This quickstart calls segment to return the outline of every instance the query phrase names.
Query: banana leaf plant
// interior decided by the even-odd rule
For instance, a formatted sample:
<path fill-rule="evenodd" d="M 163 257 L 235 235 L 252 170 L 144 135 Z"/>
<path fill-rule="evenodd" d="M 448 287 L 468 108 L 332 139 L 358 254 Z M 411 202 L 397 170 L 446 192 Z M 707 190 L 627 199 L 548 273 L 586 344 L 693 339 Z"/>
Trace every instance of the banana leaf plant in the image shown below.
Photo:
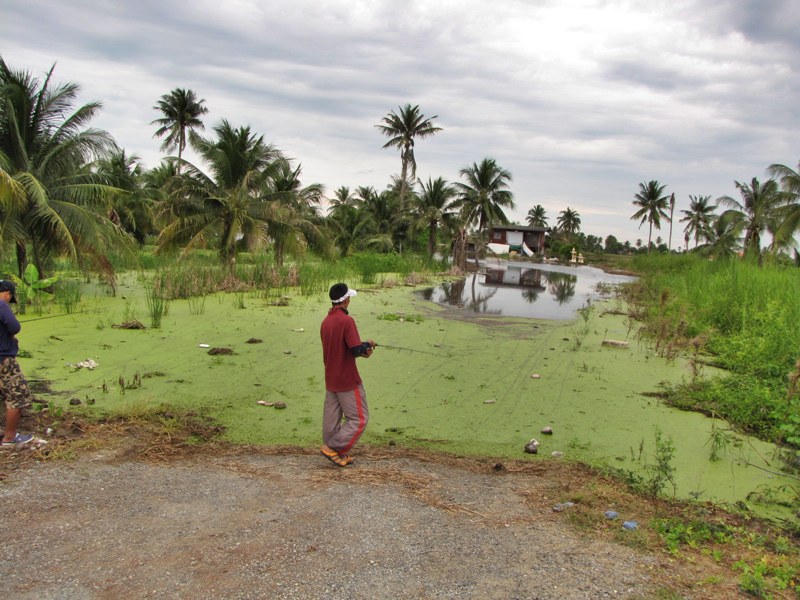
<path fill-rule="evenodd" d="M 53 295 L 45 290 L 50 288 L 59 280 L 58 276 L 41 279 L 38 270 L 35 265 L 31 263 L 26 268 L 21 279 L 14 274 L 12 277 L 16 285 L 16 296 L 19 312 L 23 314 L 28 304 L 32 304 L 36 314 L 42 314 L 44 303 L 52 300 Z"/>

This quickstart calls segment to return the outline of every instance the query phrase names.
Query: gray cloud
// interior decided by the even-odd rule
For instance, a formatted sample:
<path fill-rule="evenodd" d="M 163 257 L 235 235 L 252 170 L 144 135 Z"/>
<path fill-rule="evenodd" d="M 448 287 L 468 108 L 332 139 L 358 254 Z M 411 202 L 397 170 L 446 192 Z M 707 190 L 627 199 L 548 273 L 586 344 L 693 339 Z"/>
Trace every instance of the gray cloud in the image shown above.
<path fill-rule="evenodd" d="M 150 122 L 158 116 L 152 107 L 160 96 L 176 87 L 192 88 L 209 106 L 208 129 L 225 118 L 235 125 L 249 125 L 303 164 L 304 176 L 333 190 L 342 185 L 385 187 L 400 167 L 396 151 L 380 149 L 384 141 L 374 126 L 388 111 L 406 103 L 418 104 L 427 116 L 437 115 L 444 132 L 417 145 L 419 176 L 456 180 L 460 169 L 490 155 L 513 174 L 518 209 L 511 216 L 521 221 L 532 204 L 544 204 L 552 220 L 568 206 L 581 212 L 585 232 L 633 240 L 642 235 L 629 217 L 639 182 L 656 178 L 677 194 L 679 210 L 688 205 L 688 194 L 735 194 L 733 181 L 762 176 L 770 163 L 797 164 L 796 132 L 798 128 L 798 18 L 790 2 L 704 2 L 677 0 L 669 5 L 585 0 L 551 2 L 456 0 L 415 0 L 408 2 L 353 0 L 347 3 L 315 0 L 218 2 L 141 0 L 135 3 L 86 0 L 66 3 L 44 0 L 7 0 L 0 9 L 3 58 L 13 67 L 43 73 L 56 61 L 56 81 L 74 81 L 82 85 L 82 101 L 101 100 L 105 107 L 98 123 L 151 166 L 161 158 Z"/>

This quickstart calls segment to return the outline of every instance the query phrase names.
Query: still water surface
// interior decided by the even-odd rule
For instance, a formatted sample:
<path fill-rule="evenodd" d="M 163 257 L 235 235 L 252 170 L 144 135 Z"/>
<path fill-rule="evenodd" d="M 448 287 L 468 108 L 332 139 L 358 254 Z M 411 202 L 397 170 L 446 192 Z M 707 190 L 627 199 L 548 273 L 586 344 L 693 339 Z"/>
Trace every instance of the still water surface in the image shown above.
<path fill-rule="evenodd" d="M 467 314 L 522 317 L 561 320 L 574 319 L 577 310 L 591 303 L 608 297 L 613 287 L 619 284 L 634 281 L 635 277 L 611 274 L 590 266 L 567 266 L 508 262 L 499 264 L 482 264 L 480 271 L 462 280 L 444 283 L 440 286 L 418 292 L 424 299 L 463 310 Z"/>

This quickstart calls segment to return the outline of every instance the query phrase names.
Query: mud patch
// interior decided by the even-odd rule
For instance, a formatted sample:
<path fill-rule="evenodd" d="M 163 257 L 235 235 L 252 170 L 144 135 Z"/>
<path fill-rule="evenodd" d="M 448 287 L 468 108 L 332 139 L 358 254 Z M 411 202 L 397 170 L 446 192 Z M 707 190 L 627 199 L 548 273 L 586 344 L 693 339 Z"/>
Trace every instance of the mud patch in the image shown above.
<path fill-rule="evenodd" d="M 216 347 L 209 349 L 207 353 L 210 355 L 231 355 L 235 354 L 231 348 L 225 347 Z"/>

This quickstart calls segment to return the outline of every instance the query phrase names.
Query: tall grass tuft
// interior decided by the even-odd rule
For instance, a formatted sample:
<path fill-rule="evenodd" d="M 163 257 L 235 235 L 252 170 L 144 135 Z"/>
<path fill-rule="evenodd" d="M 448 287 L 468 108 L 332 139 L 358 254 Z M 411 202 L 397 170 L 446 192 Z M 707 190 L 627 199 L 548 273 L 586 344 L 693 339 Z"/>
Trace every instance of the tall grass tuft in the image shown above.
<path fill-rule="evenodd" d="M 190 315 L 196 316 L 204 314 L 205 310 L 206 294 L 202 294 L 199 296 L 193 296 L 188 298 L 189 311 Z"/>
<path fill-rule="evenodd" d="M 148 310 L 151 320 L 151 328 L 156 329 L 160 329 L 162 319 L 168 310 L 168 300 L 163 292 L 163 287 L 156 283 L 161 281 L 161 277 L 157 276 L 155 282 L 149 285 L 145 286 L 145 292 Z"/>
<path fill-rule="evenodd" d="M 80 303 L 81 299 L 81 292 L 79 282 L 73 279 L 65 279 L 57 282 L 54 286 L 54 298 L 64 312 L 71 315 L 76 309 Z"/>

